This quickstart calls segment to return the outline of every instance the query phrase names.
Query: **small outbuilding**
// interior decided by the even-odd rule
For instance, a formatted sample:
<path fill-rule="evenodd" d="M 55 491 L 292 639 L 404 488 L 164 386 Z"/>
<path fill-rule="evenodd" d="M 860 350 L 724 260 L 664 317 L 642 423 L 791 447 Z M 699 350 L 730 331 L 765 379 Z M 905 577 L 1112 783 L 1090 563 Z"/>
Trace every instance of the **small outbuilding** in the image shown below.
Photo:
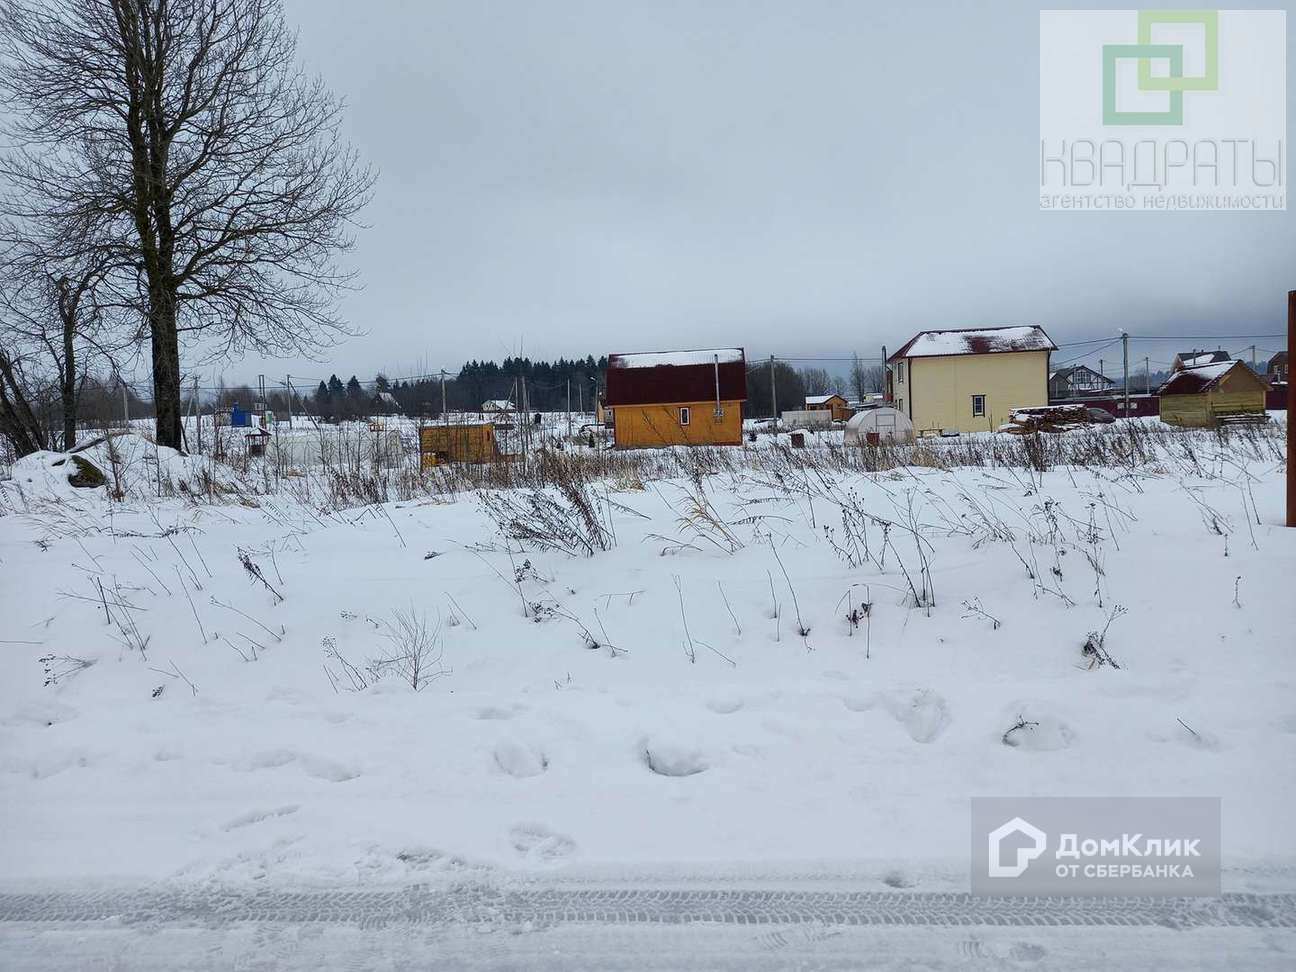
<path fill-rule="evenodd" d="M 1161 420 L 1170 425 L 1201 428 L 1216 427 L 1223 423 L 1243 421 L 1263 421 L 1265 417 L 1265 395 L 1269 388 L 1269 384 L 1241 361 L 1232 360 L 1183 368 L 1175 372 L 1158 390 Z"/>
<path fill-rule="evenodd" d="M 845 427 L 844 442 L 846 446 L 888 445 L 912 442 L 914 438 L 912 421 L 896 408 L 889 406 L 880 406 L 859 412 L 849 419 Z"/>
<path fill-rule="evenodd" d="M 810 411 L 825 410 L 831 412 L 831 421 L 844 421 L 850 418 L 852 411 L 848 401 L 840 394 L 833 393 L 820 395 L 806 396 L 805 401 L 805 410 Z"/>
<path fill-rule="evenodd" d="M 493 423 L 477 423 L 473 424 L 445 424 L 424 426 L 419 429 L 420 459 L 420 469 L 426 469 L 449 462 L 486 463 L 502 459 L 497 443 Z"/>

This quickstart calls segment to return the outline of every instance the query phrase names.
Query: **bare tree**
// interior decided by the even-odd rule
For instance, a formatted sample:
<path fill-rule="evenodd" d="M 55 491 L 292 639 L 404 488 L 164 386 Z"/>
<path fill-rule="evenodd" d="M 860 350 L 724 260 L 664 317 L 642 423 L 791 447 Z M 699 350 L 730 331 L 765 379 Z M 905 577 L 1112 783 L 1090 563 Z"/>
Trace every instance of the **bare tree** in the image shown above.
<path fill-rule="evenodd" d="M 825 368 L 808 367 L 799 370 L 806 395 L 822 395 L 836 392 L 836 383 Z"/>
<path fill-rule="evenodd" d="M 863 400 L 867 395 L 883 391 L 882 386 L 884 369 L 882 365 L 865 365 L 857 354 L 853 354 L 850 372 L 850 381 L 852 392 L 857 400 Z"/>
<path fill-rule="evenodd" d="M 110 267 L 98 257 L 65 260 L 49 250 L 48 241 L 30 232 L 33 226 L 8 223 L 1 226 L 4 248 L 0 252 L 0 334 L 9 348 L 18 349 L 28 367 L 22 370 L 28 386 L 20 392 L 14 386 L 10 392 L 33 400 L 42 397 L 45 384 L 52 384 L 57 392 L 63 448 L 70 448 L 75 441 L 80 395 L 96 361 L 117 367 L 119 353 L 131 343 L 129 336 L 109 326 L 108 317 L 97 303 L 96 289 Z M 56 423 L 51 421 L 50 435 Z"/>
<path fill-rule="evenodd" d="M 296 63 L 296 39 L 284 23 L 280 0 L 65 0 L 57 5 L 31 0 L 0 0 L 0 87 L 11 110 L 5 133 L 16 147 L 0 160 L 0 173 L 10 185 L 3 207 L 13 219 L 45 221 L 60 228 L 61 251 L 71 257 L 96 255 L 115 269 L 105 282 L 117 295 L 117 306 L 136 309 L 151 348 L 158 442 L 181 448 L 180 334 L 192 335 L 196 351 L 209 356 L 243 352 L 314 352 L 347 331 L 335 310 L 337 297 L 352 281 L 334 260 L 352 245 L 354 221 L 370 195 L 375 177 L 340 136 L 342 105 L 318 79 L 306 78 Z"/>
<path fill-rule="evenodd" d="M 0 432 L 19 457 L 48 447 L 48 437 L 44 425 L 38 421 L 31 406 L 32 386 L 25 373 L 23 359 L 12 354 L 4 346 L 0 346 Z"/>

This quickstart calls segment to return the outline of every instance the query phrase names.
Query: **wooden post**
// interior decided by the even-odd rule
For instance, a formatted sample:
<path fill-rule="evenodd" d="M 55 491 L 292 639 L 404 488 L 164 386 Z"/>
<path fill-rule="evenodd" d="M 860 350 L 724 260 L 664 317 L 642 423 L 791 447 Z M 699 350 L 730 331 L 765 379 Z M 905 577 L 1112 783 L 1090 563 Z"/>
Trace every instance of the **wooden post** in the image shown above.
<path fill-rule="evenodd" d="M 1296 527 L 1296 465 L 1293 461 L 1296 456 L 1296 425 L 1293 421 L 1296 416 L 1296 382 L 1292 381 L 1290 367 L 1292 360 L 1296 359 L 1296 290 L 1288 292 L 1288 319 L 1287 424 L 1286 523 L 1287 527 Z"/>
<path fill-rule="evenodd" d="M 1122 331 L 1121 335 L 1123 350 L 1123 380 L 1124 402 L 1124 417 L 1128 419 L 1130 410 L 1129 387 L 1129 337 L 1127 332 Z"/>
<path fill-rule="evenodd" d="M 778 417 L 777 400 L 775 376 L 775 357 L 771 353 L 769 364 L 771 387 L 772 411 L 774 422 L 774 430 L 777 434 L 778 424 Z"/>

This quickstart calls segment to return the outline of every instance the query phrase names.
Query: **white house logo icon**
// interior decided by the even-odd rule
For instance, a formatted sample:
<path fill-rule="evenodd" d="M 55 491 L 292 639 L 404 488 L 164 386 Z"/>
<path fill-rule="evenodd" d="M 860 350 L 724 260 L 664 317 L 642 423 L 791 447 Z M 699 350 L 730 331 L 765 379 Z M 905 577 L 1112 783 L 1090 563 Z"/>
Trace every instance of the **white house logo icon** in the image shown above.
<path fill-rule="evenodd" d="M 1042 854 L 1047 844 L 1047 838 L 1045 833 L 1019 817 L 1015 817 L 989 834 L 988 845 L 989 852 L 988 863 L 988 872 L 990 877 L 1018 877 L 1027 869 L 1029 862 Z M 1023 833 L 1033 841 L 1034 847 L 1017 847 L 1015 866 L 1005 866 L 1000 863 L 1000 844 L 1003 839 L 1014 833 Z"/>

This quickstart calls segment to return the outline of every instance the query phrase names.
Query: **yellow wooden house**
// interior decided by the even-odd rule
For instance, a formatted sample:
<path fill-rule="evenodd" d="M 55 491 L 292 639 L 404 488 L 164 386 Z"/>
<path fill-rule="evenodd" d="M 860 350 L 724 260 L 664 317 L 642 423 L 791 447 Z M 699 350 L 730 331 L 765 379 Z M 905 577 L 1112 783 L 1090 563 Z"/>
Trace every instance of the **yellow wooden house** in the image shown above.
<path fill-rule="evenodd" d="M 443 424 L 423 426 L 419 429 L 420 469 L 426 469 L 450 462 L 477 463 L 493 462 L 502 458 L 497 443 L 493 423 Z"/>
<path fill-rule="evenodd" d="M 820 395 L 806 396 L 805 401 L 805 410 L 810 411 L 826 410 L 831 412 L 833 421 L 846 421 L 852 416 L 853 412 L 847 400 L 840 394 L 833 393 Z"/>
<path fill-rule="evenodd" d="M 1161 420 L 1168 424 L 1183 427 L 1215 427 L 1224 422 L 1264 418 L 1265 414 L 1265 398 L 1270 384 L 1241 362 L 1233 360 L 1182 368 L 1173 373 L 1169 380 L 1158 390 Z"/>
<path fill-rule="evenodd" d="M 1014 408 L 1048 405 L 1049 354 L 1057 348 L 1038 324 L 968 329 L 931 330 L 918 333 L 887 359 L 887 396 L 892 405 L 910 419 L 916 435 L 992 431 L 1007 420 Z"/>
<path fill-rule="evenodd" d="M 743 349 L 702 350 L 609 354 L 606 376 L 604 406 L 611 419 L 617 448 L 646 448 L 676 445 L 740 445 L 742 441 L 742 405 L 746 398 L 746 367 Z"/>

